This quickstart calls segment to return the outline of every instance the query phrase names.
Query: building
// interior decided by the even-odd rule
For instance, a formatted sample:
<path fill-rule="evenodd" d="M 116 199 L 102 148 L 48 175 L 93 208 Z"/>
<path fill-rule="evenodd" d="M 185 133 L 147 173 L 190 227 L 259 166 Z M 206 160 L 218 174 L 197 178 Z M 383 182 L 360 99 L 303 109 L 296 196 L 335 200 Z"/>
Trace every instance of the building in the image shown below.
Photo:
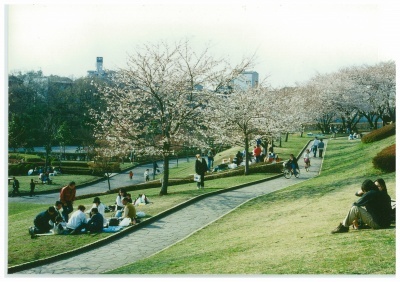
<path fill-rule="evenodd" d="M 257 72 L 253 71 L 243 71 L 235 80 L 234 78 L 232 87 L 235 89 L 239 89 L 246 90 L 250 88 L 254 88 L 258 86 L 259 80 L 259 75 Z"/>
<path fill-rule="evenodd" d="M 93 76 L 102 77 L 106 75 L 105 71 L 103 69 L 103 57 L 97 57 L 96 60 L 96 70 L 91 70 L 87 71 L 88 76 L 93 77 Z"/>

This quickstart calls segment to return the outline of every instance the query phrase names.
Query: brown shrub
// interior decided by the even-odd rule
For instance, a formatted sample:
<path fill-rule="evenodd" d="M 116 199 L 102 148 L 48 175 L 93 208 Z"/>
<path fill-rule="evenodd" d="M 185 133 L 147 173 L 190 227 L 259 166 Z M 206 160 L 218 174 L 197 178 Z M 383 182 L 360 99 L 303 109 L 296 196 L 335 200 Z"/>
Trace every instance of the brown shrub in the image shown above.
<path fill-rule="evenodd" d="M 386 172 L 393 172 L 397 169 L 395 167 L 396 159 L 395 148 L 395 144 L 391 145 L 391 146 L 387 147 L 377 154 L 373 159 L 373 166 L 376 168 Z"/>
<path fill-rule="evenodd" d="M 365 143 L 370 143 L 384 139 L 390 136 L 395 135 L 395 123 L 391 124 L 390 124 L 378 129 L 373 131 L 368 134 L 364 135 L 361 139 L 362 142 Z"/>

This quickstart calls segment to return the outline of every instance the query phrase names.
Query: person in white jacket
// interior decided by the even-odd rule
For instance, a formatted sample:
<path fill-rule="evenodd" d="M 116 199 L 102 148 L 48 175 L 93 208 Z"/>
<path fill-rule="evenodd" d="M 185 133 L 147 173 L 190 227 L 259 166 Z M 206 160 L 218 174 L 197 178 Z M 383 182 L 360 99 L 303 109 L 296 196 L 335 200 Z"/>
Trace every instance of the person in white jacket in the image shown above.
<path fill-rule="evenodd" d="M 82 205 L 78 205 L 78 210 L 73 213 L 69 219 L 68 223 L 66 225 L 68 231 L 70 231 L 69 235 L 75 235 L 81 233 L 82 229 L 86 227 L 87 222 L 87 218 L 85 212 L 84 212 L 86 208 Z"/>

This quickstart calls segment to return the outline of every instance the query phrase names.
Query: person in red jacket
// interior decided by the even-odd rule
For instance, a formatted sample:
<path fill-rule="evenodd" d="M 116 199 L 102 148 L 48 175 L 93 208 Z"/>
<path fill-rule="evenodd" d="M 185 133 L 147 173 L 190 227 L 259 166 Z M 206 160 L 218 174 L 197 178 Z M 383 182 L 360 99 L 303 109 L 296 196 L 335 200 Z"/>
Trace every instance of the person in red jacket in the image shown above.
<path fill-rule="evenodd" d="M 75 200 L 76 192 L 76 185 L 74 181 L 71 181 L 68 185 L 62 188 L 60 192 L 60 201 L 62 202 L 63 206 L 63 210 L 62 215 L 64 219 L 65 222 L 68 222 L 69 216 L 69 212 L 70 214 L 73 210 L 73 201 Z"/>
<path fill-rule="evenodd" d="M 256 160 L 256 163 L 260 162 L 261 150 L 262 152 L 260 145 L 258 145 L 254 148 L 253 153 L 253 154 Z"/>

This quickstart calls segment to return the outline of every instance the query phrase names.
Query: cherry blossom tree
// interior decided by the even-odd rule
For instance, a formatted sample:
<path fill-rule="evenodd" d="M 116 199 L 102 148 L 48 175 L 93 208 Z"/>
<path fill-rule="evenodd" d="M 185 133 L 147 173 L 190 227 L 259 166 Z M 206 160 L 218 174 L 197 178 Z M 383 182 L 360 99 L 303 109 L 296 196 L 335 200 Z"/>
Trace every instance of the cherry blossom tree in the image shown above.
<path fill-rule="evenodd" d="M 107 105 L 107 112 L 93 112 L 91 116 L 99 122 L 96 132 L 97 138 L 112 137 L 120 147 L 125 147 L 127 151 L 141 152 L 150 155 L 163 157 L 164 173 L 160 195 L 167 194 L 169 174 L 169 157 L 173 149 L 186 141 L 189 135 L 193 140 L 197 140 L 199 136 L 205 136 L 204 129 L 204 110 L 212 99 L 215 90 L 227 84 L 246 68 L 250 66 L 252 59 L 244 59 L 233 67 L 225 59 L 215 59 L 207 47 L 201 52 L 196 52 L 186 41 L 173 44 L 162 42 L 158 44 L 147 44 L 137 49 L 134 54 L 129 56 L 127 67 L 116 72 L 111 85 L 99 88 L 99 94 L 104 100 Z M 208 92 L 204 89 L 214 90 Z"/>

